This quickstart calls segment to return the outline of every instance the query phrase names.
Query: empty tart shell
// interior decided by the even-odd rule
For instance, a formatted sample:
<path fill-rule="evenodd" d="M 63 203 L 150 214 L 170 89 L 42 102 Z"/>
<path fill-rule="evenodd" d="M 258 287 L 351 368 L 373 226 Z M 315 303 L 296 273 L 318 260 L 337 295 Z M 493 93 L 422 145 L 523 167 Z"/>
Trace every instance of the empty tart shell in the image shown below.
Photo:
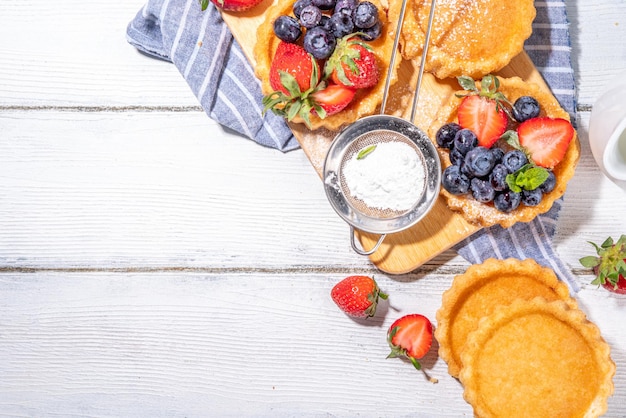
<path fill-rule="evenodd" d="M 504 1 L 500 0 L 449 0 L 444 2 L 438 2 L 435 11 L 425 71 L 430 72 L 440 79 L 464 75 L 479 78 L 486 74 L 497 71 L 504 67 L 523 50 L 524 41 L 532 34 L 532 23 L 536 14 L 533 0 Z M 421 56 L 430 12 L 431 0 L 413 0 L 409 2 L 401 33 L 401 51 L 405 59 L 412 60 Z"/>
<path fill-rule="evenodd" d="M 344 125 L 354 122 L 364 116 L 374 114 L 382 102 L 385 85 L 385 78 L 388 72 L 388 68 L 394 51 L 393 47 L 396 29 L 396 21 L 391 22 L 388 17 L 389 7 L 399 8 L 400 2 L 391 2 L 390 5 L 382 4 L 377 0 L 368 0 L 377 6 L 379 13 L 379 18 L 383 25 L 383 30 L 381 36 L 375 40 L 368 42 L 377 58 L 381 76 L 377 85 L 368 89 L 359 89 L 351 103 L 341 111 L 322 119 L 315 114 L 310 115 L 310 129 L 324 128 L 335 131 Z M 280 40 L 273 32 L 273 23 L 280 15 L 292 15 L 293 0 L 279 0 L 267 10 L 265 19 L 257 29 L 257 38 L 254 48 L 254 57 L 256 62 L 255 73 L 261 83 L 263 95 L 267 95 L 273 92 L 269 79 L 271 64 Z M 399 102 L 406 102 L 411 93 L 410 89 L 406 86 L 393 92 L 389 97 Z M 397 83 L 398 77 L 398 69 L 402 60 L 398 55 L 390 75 L 390 87 Z M 297 123 L 305 123 L 301 118 L 297 117 L 291 121 Z"/>
<path fill-rule="evenodd" d="M 490 315 L 483 318 L 476 331 L 470 334 L 461 356 L 464 365 L 459 378 L 464 387 L 464 399 L 473 406 L 476 417 L 597 417 L 607 411 L 607 400 L 614 391 L 613 378 L 615 371 L 615 365 L 610 356 L 610 347 L 603 339 L 597 326 L 586 319 L 582 311 L 572 308 L 564 301 L 549 302 L 542 298 L 536 298 L 531 301 L 519 300 L 507 306 L 501 306 Z"/>
<path fill-rule="evenodd" d="M 490 203 L 482 203 L 475 200 L 469 195 L 453 195 L 441 187 L 441 193 L 446 199 L 448 207 L 454 211 L 461 213 L 468 222 L 484 227 L 491 226 L 497 224 L 505 228 L 509 227 L 518 222 L 529 222 L 537 216 L 550 210 L 555 200 L 559 199 L 565 192 L 568 182 L 574 175 L 576 166 L 580 156 L 580 147 L 576 132 L 563 158 L 553 169 L 556 179 L 556 186 L 550 193 L 544 194 L 542 201 L 535 207 L 521 205 L 510 213 L 501 212 Z M 498 77 L 500 84 L 499 91 L 503 93 L 512 104 L 521 96 L 532 96 L 540 103 L 540 116 L 570 120 L 570 116 L 560 105 L 554 96 L 534 83 L 525 82 L 519 77 L 504 78 Z M 439 128 L 445 124 L 452 122 L 458 122 L 457 111 L 462 98 L 453 94 L 445 105 L 440 108 L 429 131 L 430 139 L 434 139 Z M 451 165 L 447 150 L 439 148 L 443 170 Z M 508 145 L 500 141 L 493 146 L 500 146 L 507 150 Z M 466 94 L 466 91 L 458 91 L 457 94 Z M 481 82 L 476 82 L 479 89 Z"/>
<path fill-rule="evenodd" d="M 575 299 L 571 298 L 567 286 L 559 280 L 552 270 L 541 266 L 531 259 L 522 260 L 510 259 L 503 260 L 489 259 L 480 264 L 470 266 L 465 273 L 454 277 L 451 287 L 443 293 L 441 308 L 436 312 L 437 325 L 435 336 L 439 344 L 439 356 L 448 364 L 448 373 L 454 377 L 458 377 L 463 365 L 461 358 L 468 337 L 478 326 L 480 319 L 489 315 L 500 305 L 507 305 L 518 299 L 530 300 L 540 296 L 549 301 L 561 300 L 574 309 L 577 305 Z"/>

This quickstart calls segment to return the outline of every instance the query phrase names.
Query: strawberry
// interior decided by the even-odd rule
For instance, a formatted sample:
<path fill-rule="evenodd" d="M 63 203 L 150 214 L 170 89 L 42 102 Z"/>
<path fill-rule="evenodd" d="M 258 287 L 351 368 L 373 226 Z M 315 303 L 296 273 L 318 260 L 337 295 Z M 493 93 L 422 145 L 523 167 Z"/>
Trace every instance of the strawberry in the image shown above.
<path fill-rule="evenodd" d="M 217 8 L 226 11 L 238 12 L 250 9 L 258 4 L 263 0 L 210 0 Z M 206 10 L 209 4 L 209 0 L 200 0 L 202 10 Z"/>
<path fill-rule="evenodd" d="M 372 48 L 367 43 L 352 35 L 347 35 L 337 41 L 337 44 L 333 53 L 325 64 L 325 77 L 330 76 L 334 83 L 342 85 L 356 89 L 372 87 L 378 83 L 380 77 L 380 73 L 376 55 L 372 52 Z"/>
<path fill-rule="evenodd" d="M 536 165 L 550 169 L 555 167 L 561 160 L 564 156 L 570 143 L 574 136 L 574 129 L 569 121 L 560 118 L 536 117 L 528 120 L 520 124 L 517 129 L 519 143 L 525 150 L 531 159 Z"/>
<path fill-rule="evenodd" d="M 622 235 L 616 243 L 610 236 L 599 246 L 593 242 L 589 242 L 596 248 L 597 256 L 588 256 L 580 259 L 580 263 L 585 267 L 592 268 L 596 277 L 591 283 L 601 286 L 610 291 L 620 294 L 626 294 L 626 235 Z"/>
<path fill-rule="evenodd" d="M 385 293 L 381 292 L 375 280 L 366 276 L 349 276 L 337 283 L 333 288 L 331 292 L 331 297 L 340 309 L 350 316 L 360 318 L 365 318 L 374 316 L 379 298 L 384 299 L 388 297 Z"/>
<path fill-rule="evenodd" d="M 345 108 L 351 102 L 354 97 L 356 92 L 354 89 L 337 84 L 328 84 L 325 88 L 315 91 L 311 96 L 315 104 L 321 107 L 321 109 L 315 107 L 315 110 L 321 118 L 337 113 Z"/>
<path fill-rule="evenodd" d="M 288 96 L 294 97 L 300 95 L 304 92 L 315 87 L 319 81 L 319 72 L 317 68 L 317 63 L 313 57 L 306 52 L 304 48 L 296 44 L 281 41 L 278 46 L 271 64 L 270 71 L 270 85 L 275 91 L 279 91 Z"/>
<path fill-rule="evenodd" d="M 508 121 L 507 116 L 503 109 L 498 107 L 495 100 L 475 95 L 464 97 L 458 108 L 458 122 L 461 127 L 470 130 L 476 134 L 479 145 L 488 148 L 495 144 L 501 136 L 506 130 Z"/>
<path fill-rule="evenodd" d="M 421 365 L 418 360 L 426 355 L 431 347 L 433 334 L 432 325 L 428 318 L 419 314 L 410 314 L 397 319 L 389 328 L 387 337 L 391 352 L 386 358 L 403 357 L 408 358 L 416 369 L 421 370 Z"/>
<path fill-rule="evenodd" d="M 464 89 L 470 91 L 463 98 L 458 108 L 458 122 L 461 127 L 468 129 L 475 133 L 478 139 L 478 145 L 489 148 L 496 142 L 506 130 L 508 123 L 508 117 L 502 103 L 508 103 L 508 101 L 502 93 L 498 92 L 499 82 L 496 76 L 486 75 L 481 82 L 481 90 L 478 90 L 474 80 L 469 77 L 462 76 L 458 78 L 460 84 Z"/>

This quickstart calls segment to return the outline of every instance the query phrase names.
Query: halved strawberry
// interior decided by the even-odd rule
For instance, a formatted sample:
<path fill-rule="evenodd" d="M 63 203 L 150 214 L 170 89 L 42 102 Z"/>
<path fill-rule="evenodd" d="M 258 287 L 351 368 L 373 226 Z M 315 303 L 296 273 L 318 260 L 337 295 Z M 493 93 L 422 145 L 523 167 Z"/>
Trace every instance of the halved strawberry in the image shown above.
<path fill-rule="evenodd" d="M 323 89 L 315 91 L 311 96 L 315 104 L 322 108 L 320 109 L 316 107 L 315 110 L 321 118 L 337 113 L 347 107 L 353 99 L 356 92 L 354 89 L 337 84 L 329 84 Z"/>
<path fill-rule="evenodd" d="M 525 150 L 536 165 L 550 169 L 553 168 L 562 160 L 573 137 L 575 132 L 573 127 L 569 121 L 561 118 L 537 117 L 528 120 L 520 124 L 517 129 L 518 138 L 520 144 Z"/>
<path fill-rule="evenodd" d="M 388 297 L 385 293 L 381 292 L 376 282 L 372 277 L 356 275 L 346 277 L 335 285 L 331 291 L 331 297 L 338 307 L 348 315 L 353 317 L 362 318 L 372 317 L 375 314 L 379 298 L 384 299 Z"/>
<path fill-rule="evenodd" d="M 314 88 L 318 84 L 320 75 L 316 60 L 302 47 L 296 44 L 281 41 L 278 46 L 271 64 L 270 71 L 270 85 L 275 91 L 279 91 L 290 97 L 298 96 L 307 91 Z"/>
<path fill-rule="evenodd" d="M 372 87 L 378 83 L 380 76 L 377 58 L 368 44 L 359 38 L 352 35 L 348 35 L 338 41 L 333 53 L 326 63 L 324 71 L 327 78 L 329 75 L 335 84 L 339 84 L 356 89 Z"/>
<path fill-rule="evenodd" d="M 496 100 L 478 95 L 470 95 L 463 98 L 458 108 L 458 123 L 463 128 L 469 129 L 475 133 L 478 139 L 478 144 L 489 149 L 502 135 L 506 130 L 508 122 L 506 113 Z"/>
<path fill-rule="evenodd" d="M 416 360 L 424 357 L 431 348 L 433 331 L 431 321 L 424 316 L 419 314 L 410 314 L 397 319 L 390 327 L 388 331 L 388 342 L 392 352 L 386 358 L 403 357 L 408 358 L 416 369 L 421 370 L 421 364 Z"/>
<path fill-rule="evenodd" d="M 222 10 L 236 12 L 247 10 L 252 8 L 261 2 L 263 0 L 210 0 L 216 7 Z M 208 6 L 209 0 L 200 0 L 202 10 L 206 10 Z"/>

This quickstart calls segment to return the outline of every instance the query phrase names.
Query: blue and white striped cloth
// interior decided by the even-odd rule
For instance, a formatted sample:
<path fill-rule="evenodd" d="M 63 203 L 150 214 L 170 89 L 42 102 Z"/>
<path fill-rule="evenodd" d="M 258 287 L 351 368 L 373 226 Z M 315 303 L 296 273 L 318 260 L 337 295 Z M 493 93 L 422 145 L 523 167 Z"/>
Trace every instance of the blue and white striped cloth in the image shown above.
<path fill-rule="evenodd" d="M 212 5 L 204 12 L 200 10 L 198 0 L 149 0 L 127 27 L 127 41 L 143 52 L 174 63 L 209 117 L 262 145 L 288 151 L 299 146 L 283 119 L 269 112 L 262 116 L 261 88 L 252 68 L 218 12 Z M 579 286 L 569 269 L 559 258 L 553 248 L 551 239 L 556 231 L 556 223 L 562 200 L 558 200 L 550 211 L 531 222 L 504 229 L 498 226 L 481 230 L 455 247 L 459 254 L 472 263 L 479 263 L 488 258 L 533 258 L 539 263 L 553 269 L 569 286 L 573 294 L 579 290 Z M 533 24 L 533 34 L 526 42 L 525 49 L 561 104 L 575 120 L 575 88 L 570 56 L 570 40 L 564 0 L 535 1 L 537 16 Z"/>

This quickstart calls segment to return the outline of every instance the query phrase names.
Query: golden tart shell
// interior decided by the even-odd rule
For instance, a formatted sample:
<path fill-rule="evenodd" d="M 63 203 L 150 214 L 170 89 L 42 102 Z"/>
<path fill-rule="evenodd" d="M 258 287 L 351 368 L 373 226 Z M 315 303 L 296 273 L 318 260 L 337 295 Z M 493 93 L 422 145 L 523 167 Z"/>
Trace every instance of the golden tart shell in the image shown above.
<path fill-rule="evenodd" d="M 446 199 L 449 208 L 456 212 L 460 212 L 468 222 L 484 227 L 498 224 L 505 228 L 509 227 L 518 222 L 529 222 L 539 215 L 548 211 L 556 200 L 564 194 L 569 180 L 573 177 L 580 155 L 580 147 L 576 133 L 571 141 L 564 157 L 553 170 L 556 177 L 556 187 L 549 193 L 545 194 L 539 205 L 532 207 L 521 205 L 514 211 L 507 213 L 499 211 L 490 203 L 482 203 L 475 200 L 469 195 L 454 195 L 441 188 L 441 193 Z M 502 78 L 498 77 L 500 82 L 500 91 L 513 103 L 521 96 L 530 95 L 538 101 L 541 109 L 540 116 L 570 120 L 570 116 L 560 105 L 553 95 L 533 83 L 524 82 L 520 77 Z M 447 104 L 440 108 L 429 131 L 429 135 L 431 139 L 435 138 L 437 130 L 444 124 L 452 122 L 458 122 L 457 111 L 462 99 L 453 94 Z M 439 148 L 443 170 L 451 165 L 447 150 Z M 457 93 L 462 94 L 467 93 L 459 90 Z"/>
<path fill-rule="evenodd" d="M 393 52 L 393 46 L 396 28 L 396 22 L 389 22 L 388 15 L 389 10 L 386 4 L 381 4 L 380 0 L 369 0 L 379 8 L 379 18 L 383 25 L 383 32 L 379 38 L 368 43 L 377 57 L 381 76 L 377 85 L 368 89 L 359 89 L 351 103 L 340 112 L 322 119 L 312 113 L 310 117 L 310 129 L 326 128 L 334 131 L 365 116 L 374 114 L 382 102 L 385 84 L 385 79 Z M 271 64 L 280 39 L 276 37 L 273 31 L 273 23 L 280 15 L 292 15 L 293 0 L 278 0 L 267 11 L 264 20 L 258 28 L 255 46 L 253 51 L 255 62 L 255 74 L 261 82 L 263 95 L 267 95 L 273 92 L 269 79 Z M 398 54 L 391 76 L 390 87 L 397 83 L 398 77 L 398 68 L 402 60 Z M 407 87 L 395 92 L 403 96 L 410 96 L 411 92 Z M 399 8 L 400 3 L 395 1 L 390 4 L 395 8 Z M 292 122 L 303 123 L 302 118 L 296 117 Z M 400 101 L 402 98 L 395 97 L 394 100 Z"/>
<path fill-rule="evenodd" d="M 461 358 L 468 336 L 477 328 L 481 318 L 489 315 L 500 305 L 507 305 L 518 299 L 530 300 L 536 297 L 542 297 L 547 300 L 562 300 L 573 308 L 577 307 L 576 301 L 570 297 L 568 288 L 555 274 L 551 269 L 541 266 L 531 259 L 522 260 L 510 259 L 503 260 L 487 259 L 481 264 L 470 266 L 465 273 L 455 276 L 450 288 L 443 293 L 441 308 L 436 312 L 437 325 L 435 336 L 439 344 L 439 355 L 448 365 L 448 371 L 451 376 L 458 377 L 463 365 Z"/>
<path fill-rule="evenodd" d="M 464 387 L 464 399 L 473 406 L 476 417 L 598 417 L 607 410 L 607 400 L 614 390 L 612 379 L 615 373 L 615 365 L 610 356 L 610 347 L 603 339 L 597 326 L 586 319 L 584 313 L 562 301 L 549 302 L 540 297 L 531 301 L 519 300 L 507 306 L 501 306 L 490 315 L 482 319 L 477 330 L 470 335 L 461 356 L 464 365 L 459 378 Z"/>
<path fill-rule="evenodd" d="M 437 1 L 425 70 L 440 79 L 464 75 L 479 78 L 486 74 L 497 71 L 504 67 L 523 50 L 524 41 L 532 34 L 532 23 L 536 14 L 533 0 L 504 1 L 500 0 L 450 0 L 445 2 Z M 402 57 L 411 60 L 421 57 L 430 12 L 431 0 L 414 0 L 409 2 L 401 33 Z"/>

